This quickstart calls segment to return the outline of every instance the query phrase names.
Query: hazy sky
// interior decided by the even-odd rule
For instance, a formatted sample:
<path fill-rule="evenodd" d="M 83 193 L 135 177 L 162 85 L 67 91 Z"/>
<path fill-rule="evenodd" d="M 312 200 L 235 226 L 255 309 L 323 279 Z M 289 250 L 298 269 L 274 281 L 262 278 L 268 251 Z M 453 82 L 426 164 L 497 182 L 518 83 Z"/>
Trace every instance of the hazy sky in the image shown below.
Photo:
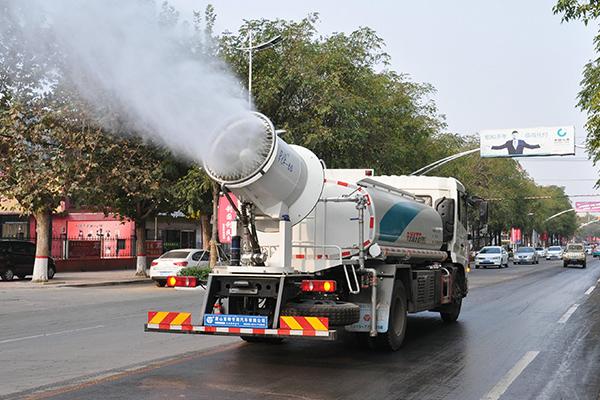
<path fill-rule="evenodd" d="M 437 90 L 434 99 L 446 119 L 450 131 L 471 135 L 483 129 L 567 125 L 575 125 L 578 144 L 585 142 L 584 115 L 574 107 L 584 63 L 594 56 L 592 41 L 594 30 L 579 23 L 561 24 L 560 17 L 552 14 L 553 0 L 512 0 L 494 1 L 468 0 L 368 1 L 272 1 L 212 0 L 217 13 L 217 31 L 236 30 L 244 19 L 265 18 L 300 19 L 312 11 L 320 14 L 319 33 L 350 32 L 361 26 L 370 26 L 385 40 L 393 69 L 410 75 L 415 81 L 432 83 Z M 581 149 L 575 157 L 541 158 L 524 160 L 523 166 L 538 183 L 565 185 L 569 194 L 600 193 L 593 187 L 599 173 Z M 195 0 L 170 0 L 185 16 L 193 9 L 203 10 L 207 2 Z"/>

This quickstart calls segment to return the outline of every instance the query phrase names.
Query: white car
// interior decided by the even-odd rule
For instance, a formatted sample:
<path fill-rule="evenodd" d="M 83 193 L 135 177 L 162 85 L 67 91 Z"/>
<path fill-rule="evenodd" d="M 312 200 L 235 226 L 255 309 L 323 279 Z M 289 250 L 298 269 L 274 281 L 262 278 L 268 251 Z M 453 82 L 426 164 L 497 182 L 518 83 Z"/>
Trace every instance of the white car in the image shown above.
<path fill-rule="evenodd" d="M 535 251 L 537 254 L 539 258 L 545 258 L 546 256 L 546 249 L 543 247 L 535 247 Z"/>
<path fill-rule="evenodd" d="M 499 268 L 508 267 L 508 254 L 505 249 L 500 246 L 486 246 L 481 249 L 477 254 L 475 258 L 475 265 L 476 269 L 482 267 L 486 268 L 489 266 L 496 266 Z"/>
<path fill-rule="evenodd" d="M 176 276 L 181 269 L 188 267 L 209 266 L 210 253 L 208 250 L 196 249 L 176 249 L 165 253 L 151 263 L 150 272 L 150 278 L 154 280 L 159 287 L 165 285 L 168 276 Z"/>
<path fill-rule="evenodd" d="M 551 246 L 547 248 L 546 256 L 546 260 L 561 260 L 563 255 L 563 250 L 561 246 Z"/>

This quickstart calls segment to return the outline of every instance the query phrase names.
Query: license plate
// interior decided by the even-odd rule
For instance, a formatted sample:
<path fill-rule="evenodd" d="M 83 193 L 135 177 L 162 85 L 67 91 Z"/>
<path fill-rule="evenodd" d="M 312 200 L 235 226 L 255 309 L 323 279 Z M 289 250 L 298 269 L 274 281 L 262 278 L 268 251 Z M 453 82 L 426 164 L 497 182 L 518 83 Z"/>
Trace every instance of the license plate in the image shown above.
<path fill-rule="evenodd" d="M 481 263 L 484 264 L 490 264 L 493 262 L 490 260 L 482 260 Z"/>
<path fill-rule="evenodd" d="M 204 326 L 221 327 L 246 328 L 255 328 L 264 329 L 268 328 L 268 316 L 235 315 L 225 314 L 206 314 L 204 317 Z"/>

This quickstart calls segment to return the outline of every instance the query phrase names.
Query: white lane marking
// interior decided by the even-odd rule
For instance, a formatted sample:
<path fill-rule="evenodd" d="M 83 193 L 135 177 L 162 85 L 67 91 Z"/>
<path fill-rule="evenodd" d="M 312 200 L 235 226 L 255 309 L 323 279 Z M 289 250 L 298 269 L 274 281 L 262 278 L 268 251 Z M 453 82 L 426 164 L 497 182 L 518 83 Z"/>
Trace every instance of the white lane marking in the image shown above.
<path fill-rule="evenodd" d="M 29 336 L 15 338 L 0 340 L 0 344 L 10 343 L 25 340 L 33 339 L 43 337 L 59 335 L 84 331 L 95 329 L 103 328 L 105 325 L 96 325 L 98 326 L 87 327 L 55 332 Z"/>
<path fill-rule="evenodd" d="M 596 287 L 595 285 L 593 286 L 591 286 L 587 291 L 586 289 L 585 295 L 589 295 L 593 292 Z"/>
<path fill-rule="evenodd" d="M 558 323 L 562 324 L 566 323 L 571 316 L 576 310 L 579 306 L 579 304 L 575 304 L 569 308 L 562 316 L 558 321 Z"/>
<path fill-rule="evenodd" d="M 539 351 L 528 351 L 506 374 L 481 400 L 498 400 L 516 379 L 525 369 L 536 357 L 539 353 Z"/>

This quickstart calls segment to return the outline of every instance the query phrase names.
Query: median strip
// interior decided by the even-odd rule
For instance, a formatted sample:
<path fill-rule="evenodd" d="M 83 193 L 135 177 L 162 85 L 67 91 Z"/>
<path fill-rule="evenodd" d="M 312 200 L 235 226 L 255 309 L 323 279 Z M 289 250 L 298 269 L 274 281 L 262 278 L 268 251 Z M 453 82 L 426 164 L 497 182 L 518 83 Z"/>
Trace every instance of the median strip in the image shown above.
<path fill-rule="evenodd" d="M 528 351 L 506 374 L 481 400 L 495 400 L 499 399 L 510 386 L 532 361 L 536 358 L 540 351 Z"/>

